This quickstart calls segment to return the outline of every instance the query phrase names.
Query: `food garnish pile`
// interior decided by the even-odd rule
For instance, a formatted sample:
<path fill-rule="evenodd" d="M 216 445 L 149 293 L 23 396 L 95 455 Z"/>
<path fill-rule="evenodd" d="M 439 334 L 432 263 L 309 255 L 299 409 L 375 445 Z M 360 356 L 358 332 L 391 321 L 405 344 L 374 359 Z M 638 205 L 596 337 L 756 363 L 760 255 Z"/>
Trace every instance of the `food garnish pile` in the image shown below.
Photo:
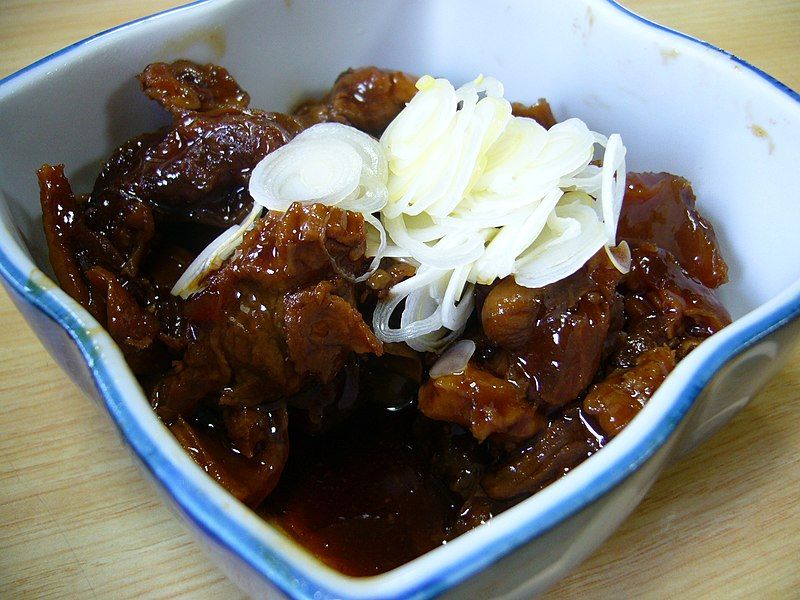
<path fill-rule="evenodd" d="M 713 291 L 728 279 L 712 226 L 698 213 L 689 181 L 667 173 L 626 173 L 623 139 L 592 131 L 576 117 L 558 123 L 544 99 L 530 106 L 507 101 L 500 81 L 482 76 L 457 88 L 445 79 L 367 68 L 344 71 L 326 96 L 284 114 L 249 108 L 249 96 L 223 67 L 179 61 L 149 65 L 139 77 L 143 91 L 172 114 L 172 124 L 126 142 L 106 161 L 90 194 L 75 196 L 61 166 L 44 165 L 38 172 L 44 225 L 53 269 L 61 286 L 102 324 L 120 347 L 158 415 L 195 462 L 233 495 L 287 532 L 326 563 L 350 575 L 370 575 L 390 570 L 488 520 L 569 472 L 615 437 L 638 413 L 676 364 L 701 342 L 731 321 Z"/>

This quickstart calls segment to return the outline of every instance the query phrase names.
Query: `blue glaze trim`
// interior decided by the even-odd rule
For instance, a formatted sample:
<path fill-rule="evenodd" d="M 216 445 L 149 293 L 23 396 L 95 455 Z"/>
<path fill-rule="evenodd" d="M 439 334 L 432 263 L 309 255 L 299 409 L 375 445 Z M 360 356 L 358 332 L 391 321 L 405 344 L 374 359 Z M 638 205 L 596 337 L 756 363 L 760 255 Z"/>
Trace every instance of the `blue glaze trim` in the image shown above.
<path fill-rule="evenodd" d="M 605 0 L 610 4 L 625 15 L 645 25 L 666 33 L 682 38 L 705 47 L 725 56 L 731 60 L 751 71 L 796 101 L 800 103 L 800 93 L 794 90 L 767 73 L 743 59 L 711 43 L 652 21 L 630 10 L 615 0 Z"/>
<path fill-rule="evenodd" d="M 171 458 L 158 449 L 130 412 L 125 400 L 127 394 L 116 386 L 114 378 L 99 355 L 91 334 L 66 307 L 46 289 L 37 284 L 15 266 L 11 258 L 0 248 L 0 274 L 16 292 L 65 330 L 79 349 L 90 370 L 95 385 L 115 425 L 144 465 L 175 501 L 190 521 L 214 542 L 227 549 L 291 597 L 320 599 L 337 597 L 337 593 L 320 585 L 312 575 L 295 569 L 224 511 L 209 500 L 196 485 L 183 477 L 182 471 Z M 596 474 L 583 489 L 572 494 L 546 515 L 530 517 L 510 537 L 495 541 L 488 547 L 475 548 L 471 554 L 448 570 L 398 587 L 390 598 L 426 598 L 439 594 L 501 558 L 514 549 L 549 530 L 584 508 L 622 482 L 660 448 L 687 414 L 697 396 L 721 366 L 743 350 L 800 315 L 800 293 L 739 333 L 697 367 L 698 374 L 691 387 L 686 388 L 654 427 L 654 434 Z M 625 15 L 651 27 L 689 40 L 721 53 L 750 70 L 799 103 L 800 95 L 750 64 L 710 44 L 651 22 L 623 7 L 613 0 L 605 0 Z M 63 49 L 1 80 L 0 86 L 31 70 L 109 33 L 163 14 L 183 10 L 212 0 L 197 0 L 188 5 L 172 9 L 113 28 Z"/>

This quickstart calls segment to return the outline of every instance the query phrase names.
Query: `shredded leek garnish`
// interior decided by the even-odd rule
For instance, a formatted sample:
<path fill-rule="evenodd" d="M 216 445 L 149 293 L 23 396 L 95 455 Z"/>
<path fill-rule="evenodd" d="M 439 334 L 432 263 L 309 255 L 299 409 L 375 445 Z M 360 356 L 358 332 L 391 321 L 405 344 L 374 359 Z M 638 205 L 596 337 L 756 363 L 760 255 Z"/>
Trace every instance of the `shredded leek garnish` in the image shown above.
<path fill-rule="evenodd" d="M 503 98 L 503 86 L 495 79 L 482 76 L 456 90 L 448 80 L 423 76 L 417 83 L 418 92 L 380 138 L 389 165 L 388 201 L 380 216 L 390 238 L 386 253 L 419 265 L 416 275 L 393 287 L 374 312 L 373 325 L 377 336 L 384 341 L 404 341 L 417 350 L 439 352 L 462 332 L 472 309 L 474 284 L 487 284 L 510 275 L 525 287 L 542 287 L 573 274 L 597 251 L 605 247 L 616 268 L 626 271 L 625 250 L 616 250 L 616 231 L 625 183 L 625 149 L 619 135 L 604 136 L 592 131 L 580 119 L 568 119 L 547 130 L 532 119 L 512 116 L 510 103 Z M 604 148 L 601 166 L 594 164 L 597 146 Z M 401 310 L 398 328 L 389 326 L 396 310 Z"/>
<path fill-rule="evenodd" d="M 418 351 L 439 352 L 460 335 L 474 306 L 474 286 L 510 276 L 525 287 L 542 287 L 571 275 L 603 247 L 614 265 L 623 272 L 629 268 L 630 254 L 625 244 L 616 245 L 616 232 L 625 184 L 625 148 L 618 133 L 605 138 L 574 117 L 546 129 L 532 119 L 514 116 L 499 81 L 483 75 L 456 90 L 448 80 L 424 76 L 417 83 L 418 92 L 388 127 L 379 141 L 351 127 L 334 123 L 316 124 L 267 156 L 254 168 L 248 188 L 256 206 L 242 223 L 227 230 L 202 252 L 173 287 L 173 293 L 185 297 L 201 289 L 205 277 L 234 253 L 246 230 L 253 226 L 263 210 L 284 211 L 294 202 L 317 202 L 361 213 L 369 226 L 367 252 L 373 259 L 361 282 L 377 268 L 382 257 L 395 257 L 416 266 L 416 275 L 395 285 L 375 309 L 372 327 L 383 342 L 404 342 Z"/>

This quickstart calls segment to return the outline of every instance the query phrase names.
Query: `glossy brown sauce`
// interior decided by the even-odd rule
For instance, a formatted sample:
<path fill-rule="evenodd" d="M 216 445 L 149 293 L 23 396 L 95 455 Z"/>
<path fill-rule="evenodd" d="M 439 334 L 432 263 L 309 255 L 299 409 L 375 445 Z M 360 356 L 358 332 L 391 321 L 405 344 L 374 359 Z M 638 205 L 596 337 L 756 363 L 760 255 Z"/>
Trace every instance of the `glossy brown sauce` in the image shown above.
<path fill-rule="evenodd" d="M 443 543 L 447 520 L 455 509 L 452 496 L 430 472 L 429 458 L 413 434 L 415 410 L 391 411 L 376 407 L 365 407 L 332 432 L 316 436 L 293 432 L 290 456 L 277 488 L 264 504 L 260 513 L 278 525 L 327 564 L 348 575 L 365 576 L 382 573 L 400 565 Z"/>

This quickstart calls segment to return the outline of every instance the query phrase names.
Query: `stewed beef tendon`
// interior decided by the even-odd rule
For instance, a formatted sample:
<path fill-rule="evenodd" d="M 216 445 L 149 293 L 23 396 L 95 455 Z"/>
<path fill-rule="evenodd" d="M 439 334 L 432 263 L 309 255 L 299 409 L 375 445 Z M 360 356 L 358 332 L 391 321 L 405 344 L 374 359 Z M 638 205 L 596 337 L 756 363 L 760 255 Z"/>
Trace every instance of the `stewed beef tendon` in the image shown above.
<path fill-rule="evenodd" d="M 323 98 L 302 103 L 292 115 L 252 109 L 248 95 L 225 68 L 182 61 L 149 65 L 139 77 L 144 93 L 171 114 L 172 124 L 123 143 L 106 162 L 89 194 L 75 195 L 61 166 L 44 165 L 38 172 L 44 226 L 52 268 L 62 288 L 109 330 L 145 389 L 156 412 L 195 461 L 216 481 L 332 566 L 353 576 L 385 572 L 486 521 L 568 473 L 622 430 L 644 406 L 675 365 L 699 343 L 731 322 L 713 290 L 728 279 L 712 225 L 699 213 L 689 181 L 666 173 L 629 174 L 617 235 L 631 248 L 631 270 L 622 275 L 602 249 L 574 274 L 544 288 L 523 288 L 511 276 L 477 288 L 474 312 L 462 337 L 474 341 L 475 351 L 462 371 L 428 376 L 437 356 L 414 351 L 403 343 L 381 344 L 369 325 L 375 304 L 415 272 L 412 265 L 386 258 L 366 280 L 368 228 L 363 215 L 322 204 L 293 204 L 284 212 L 267 212 L 244 236 L 233 254 L 205 276 L 199 289 L 185 299 L 170 292 L 185 269 L 208 243 L 248 214 L 254 204 L 247 187 L 252 170 L 261 159 L 316 123 L 337 122 L 378 137 L 416 93 L 415 79 L 404 73 L 369 67 L 345 71 Z M 513 103 L 513 113 L 551 128 L 556 122 L 546 100 L 529 105 Z"/>

